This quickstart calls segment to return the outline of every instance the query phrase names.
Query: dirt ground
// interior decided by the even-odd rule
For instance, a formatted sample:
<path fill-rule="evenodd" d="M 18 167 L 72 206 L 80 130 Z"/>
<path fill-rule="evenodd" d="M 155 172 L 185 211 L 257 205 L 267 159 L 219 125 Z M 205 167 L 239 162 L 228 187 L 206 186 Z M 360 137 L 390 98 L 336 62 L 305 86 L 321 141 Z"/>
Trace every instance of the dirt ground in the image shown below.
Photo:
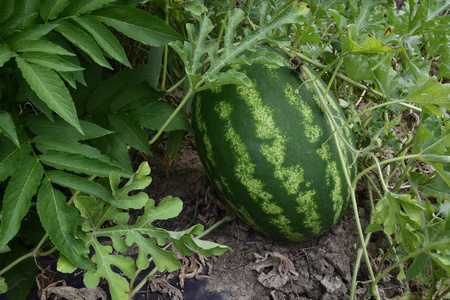
<path fill-rule="evenodd" d="M 289 242 L 271 239 L 256 232 L 237 218 L 223 224 L 207 235 L 203 239 L 229 246 L 233 250 L 216 257 L 206 257 L 195 255 L 188 257 L 179 257 L 182 263 L 182 269 L 175 272 L 154 275 L 133 299 L 213 300 L 286 300 L 290 299 L 303 300 L 314 299 L 335 300 L 349 299 L 352 275 L 358 248 L 360 244 L 351 206 L 340 222 L 329 231 L 316 238 L 302 242 Z M 197 155 L 192 137 L 187 135 L 176 159 L 168 173 L 164 159 L 164 145 L 156 153 L 152 168 L 153 182 L 147 191 L 151 197 L 158 201 L 168 195 L 180 198 L 184 203 L 184 209 L 178 217 L 167 222 L 155 225 L 170 229 L 183 229 L 198 223 L 208 228 L 223 218 L 232 214 L 221 201 L 207 179 Z M 45 286 L 54 286 L 58 283 L 75 289 L 76 294 L 83 288 L 83 271 L 67 275 L 57 274 L 47 270 L 38 276 L 37 281 L 46 281 Z M 390 299 L 401 292 L 393 279 L 389 278 L 381 285 L 380 292 L 384 299 Z M 365 293 L 368 278 L 363 263 L 358 275 L 357 299 L 368 299 Z M 380 255 L 379 248 L 387 247 L 383 244 L 383 238 L 373 235 L 369 248 L 374 267 Z M 73 300 L 84 299 L 88 300 L 109 299 L 107 281 L 103 281 L 95 293 L 84 298 L 69 298 Z M 358 209 L 363 227 L 367 225 L 369 209 L 364 208 L 368 196 L 361 192 L 358 196 L 360 204 Z M 36 285 L 27 299 L 40 299 L 37 295 L 41 294 Z M 67 299 L 50 293 L 48 299 Z M 47 262 L 55 270 L 56 257 Z M 130 255 L 137 255 L 130 250 Z"/>

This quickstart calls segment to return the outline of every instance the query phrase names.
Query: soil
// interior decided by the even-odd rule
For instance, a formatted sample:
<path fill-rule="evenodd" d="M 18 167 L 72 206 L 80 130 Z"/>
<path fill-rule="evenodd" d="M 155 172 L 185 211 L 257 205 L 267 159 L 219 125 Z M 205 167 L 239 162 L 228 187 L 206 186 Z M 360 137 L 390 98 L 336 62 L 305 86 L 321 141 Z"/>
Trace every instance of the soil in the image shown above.
<path fill-rule="evenodd" d="M 318 237 L 304 242 L 292 242 L 276 240 L 259 234 L 237 218 L 223 224 L 208 234 L 203 239 L 229 246 L 232 250 L 215 257 L 205 257 L 198 255 L 183 258 L 179 257 L 182 263 L 182 269 L 176 272 L 153 275 L 134 299 L 237 300 L 269 299 L 278 300 L 298 299 L 296 300 L 319 299 L 329 300 L 349 299 L 353 269 L 360 243 L 351 206 L 346 214 L 332 229 Z M 183 229 L 199 223 L 208 228 L 224 217 L 233 215 L 222 202 L 207 179 L 197 155 L 192 137 L 187 135 L 177 157 L 167 172 L 163 144 L 152 162 L 152 184 L 147 192 L 157 201 L 168 195 L 180 198 L 184 203 L 184 209 L 178 217 L 163 224 L 154 224 L 169 229 Z M 37 277 L 37 281 L 52 277 L 46 285 L 58 283 L 66 289 L 73 289 L 77 296 L 81 292 L 83 272 L 74 272 L 68 277 L 61 278 L 48 269 Z M 358 277 L 357 299 L 367 299 L 366 290 L 368 277 L 362 262 Z M 384 300 L 401 293 L 395 280 L 386 280 L 380 288 Z M 379 248 L 383 248 L 383 238 L 374 234 L 369 247 L 374 267 L 380 254 Z M 369 208 L 364 207 L 368 196 L 361 192 L 358 196 L 360 205 L 358 209 L 363 227 L 367 226 Z M 107 299 L 108 286 L 104 281 L 91 296 L 82 296 L 68 299 Z M 37 290 L 36 286 L 27 299 L 39 299 Z M 48 299 L 67 299 L 53 296 L 48 295 Z M 53 271 L 56 259 L 49 263 Z M 130 255 L 137 254 L 130 251 Z"/>

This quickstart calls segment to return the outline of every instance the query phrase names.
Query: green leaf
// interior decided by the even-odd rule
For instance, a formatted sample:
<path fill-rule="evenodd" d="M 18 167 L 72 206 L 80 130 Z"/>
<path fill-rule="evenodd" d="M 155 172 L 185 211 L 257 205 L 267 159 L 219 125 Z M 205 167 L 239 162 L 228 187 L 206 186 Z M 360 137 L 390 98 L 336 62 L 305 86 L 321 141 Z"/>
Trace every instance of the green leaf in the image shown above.
<path fill-rule="evenodd" d="M 109 105 L 113 98 L 120 93 L 125 92 L 128 88 L 144 81 L 148 75 L 149 69 L 144 65 L 133 69 L 131 69 L 119 72 L 106 80 L 99 86 L 93 91 L 89 98 L 87 105 L 88 112 L 103 111 L 107 110 Z"/>
<path fill-rule="evenodd" d="M 427 175 L 420 173 L 414 172 L 410 172 L 410 179 L 411 185 L 418 193 L 419 189 L 424 195 L 429 196 L 437 197 L 441 196 L 449 200 L 450 200 L 450 190 L 443 178 L 439 176 L 435 176 L 431 177 Z"/>
<path fill-rule="evenodd" d="M 75 17 L 72 19 L 84 28 L 84 29 L 90 33 L 100 47 L 108 54 L 114 59 L 130 68 L 132 67 L 129 62 L 125 52 L 123 48 L 114 35 L 103 25 L 94 18 L 90 16 L 84 16 L 80 17 Z"/>
<path fill-rule="evenodd" d="M 55 72 L 50 69 L 41 66 L 28 63 L 20 57 L 16 57 L 16 61 L 18 66 L 21 71 L 23 76 L 34 92 L 55 112 L 62 118 L 82 133 L 83 132 L 79 122 L 73 102 L 69 92 L 60 78 Z"/>
<path fill-rule="evenodd" d="M 78 65 L 72 63 L 64 59 L 57 55 L 48 53 L 36 52 L 27 52 L 20 55 L 23 59 L 31 63 L 34 63 L 41 66 L 52 69 L 56 71 L 65 72 L 71 72 L 84 70 L 84 68 Z"/>
<path fill-rule="evenodd" d="M 162 101 L 154 101 L 138 109 L 129 112 L 129 115 L 138 121 L 143 127 L 154 130 L 158 130 L 165 122 L 175 109 L 167 103 Z M 179 112 L 168 126 L 167 125 L 166 131 L 181 130 L 190 130 L 190 127 L 188 119 L 186 115 Z"/>
<path fill-rule="evenodd" d="M 235 44 L 236 29 L 245 16 L 244 12 L 238 8 L 231 11 L 225 27 L 224 43 L 223 52 L 219 55 L 217 42 L 213 41 L 206 43 L 207 38 L 209 34 L 214 28 L 211 20 L 205 15 L 199 20 L 198 32 L 194 25 L 189 23 L 186 27 L 189 41 L 182 43 L 179 41 L 172 42 L 170 45 L 180 56 L 184 63 L 191 87 L 195 91 L 212 87 L 224 84 L 250 84 L 249 80 L 246 75 L 233 69 L 222 71 L 225 67 L 234 63 L 237 58 L 240 63 L 252 64 L 255 61 L 263 61 L 265 55 L 272 55 L 272 59 L 277 54 L 270 54 L 266 51 L 259 51 L 257 57 L 248 58 L 241 53 L 252 48 L 258 41 L 262 41 L 269 37 L 271 32 L 280 28 L 287 24 L 300 22 L 300 17 L 310 11 L 306 3 L 293 3 L 285 7 L 275 16 L 269 19 L 269 3 L 263 2 L 260 11 L 260 23 L 258 29 L 251 31 L 245 31 L 245 35 L 239 44 Z M 206 54 L 211 61 L 210 66 L 203 75 L 203 66 Z M 279 57 L 270 63 L 280 65 L 282 60 Z"/>
<path fill-rule="evenodd" d="M 45 40 L 34 40 L 30 41 L 20 41 L 15 44 L 13 50 L 17 52 L 43 52 L 49 54 L 61 55 L 70 56 L 75 56 L 75 54 L 69 51 L 55 43 Z"/>
<path fill-rule="evenodd" d="M 119 186 L 121 182 L 120 175 L 114 172 L 110 174 L 109 178 L 110 182 L 110 186 L 112 191 L 113 196 L 116 200 L 116 202 L 121 203 L 124 207 L 137 209 L 141 208 L 146 204 L 148 200 L 148 196 L 145 192 L 141 192 L 130 196 L 130 192 L 137 190 L 142 190 L 148 186 L 149 186 L 152 180 L 148 175 L 150 174 L 150 168 L 147 162 L 141 164 L 139 168 L 131 177 L 125 185 L 120 189 Z"/>
<path fill-rule="evenodd" d="M 15 125 L 10 114 L 6 111 L 4 111 L 0 110 L 0 133 L 2 133 L 9 138 L 12 142 L 18 146 L 19 146 L 19 142 L 17 134 Z"/>
<path fill-rule="evenodd" d="M 15 2 L 13 1 L 0 1 L 0 12 L 1 10 L 2 14 L 0 14 L 0 22 L 2 22 L 9 18 L 13 13 L 14 11 L 14 6 Z"/>
<path fill-rule="evenodd" d="M 92 145 L 113 159 L 117 162 L 124 168 L 128 170 L 132 169 L 130 157 L 126 143 L 124 142 L 119 134 L 114 133 L 109 135 L 95 139 L 91 141 Z"/>
<path fill-rule="evenodd" d="M 117 133 L 119 133 L 126 143 L 132 147 L 147 154 L 151 155 L 150 148 L 148 142 L 148 138 L 143 130 L 135 121 L 131 120 L 127 114 L 123 113 L 108 113 L 108 119 L 111 125 Z"/>
<path fill-rule="evenodd" d="M 408 94 L 404 100 L 407 101 L 419 104 L 428 109 L 436 115 L 441 116 L 443 113 L 439 106 L 446 109 L 450 109 L 450 84 L 442 84 L 436 81 L 435 78 L 430 77 L 426 74 L 421 74 L 417 80 L 412 90 Z"/>
<path fill-rule="evenodd" d="M 374 73 L 371 69 L 369 65 L 368 60 L 363 57 L 359 56 L 345 56 L 344 59 L 343 64 L 345 67 L 347 75 L 354 80 L 358 81 L 361 80 L 367 80 L 374 79 Z"/>
<path fill-rule="evenodd" d="M 69 16 L 78 16 L 82 14 L 85 14 L 92 11 L 97 9 L 108 3 L 114 2 L 117 0 L 80 0 L 78 1 L 71 1 L 68 7 L 67 14 Z"/>
<path fill-rule="evenodd" d="M 43 0 L 41 5 L 40 8 L 40 14 L 45 23 L 49 20 L 52 20 L 57 18 L 60 12 L 68 5 L 70 1 L 68 0 Z"/>
<path fill-rule="evenodd" d="M 103 277 L 108 281 L 111 296 L 113 300 L 127 299 L 129 287 L 128 281 L 122 276 L 112 270 L 112 266 L 116 266 L 130 278 L 134 278 L 135 267 L 134 260 L 130 257 L 126 257 L 118 255 L 110 255 L 113 251 L 112 247 L 102 245 L 95 240 L 91 244 L 95 252 L 91 260 L 98 265 L 96 270 L 88 271 L 85 275 L 83 281 L 86 287 L 91 288 L 98 286 L 100 278 Z"/>
<path fill-rule="evenodd" d="M 182 40 L 182 37 L 162 20 L 156 17 L 151 15 L 144 11 L 130 6 L 112 6 L 108 7 L 102 8 L 92 13 L 98 20 L 106 24 L 123 33 L 131 38 L 144 44 L 157 47 L 165 45 L 173 41 Z"/>
<path fill-rule="evenodd" d="M 70 153 L 56 151 L 53 151 L 40 155 L 39 158 L 44 164 L 63 170 L 71 171 L 82 174 L 93 175 L 103 177 L 107 177 L 112 172 L 116 172 L 123 177 L 130 177 L 130 173 L 121 168 L 102 161 L 94 158 L 90 158 L 80 154 Z"/>
<path fill-rule="evenodd" d="M 58 26 L 55 30 L 57 31 L 69 41 L 88 55 L 93 59 L 93 61 L 102 66 L 107 68 L 112 69 L 111 65 L 108 62 L 103 55 L 96 42 L 85 32 L 77 27 L 66 21 L 60 20 L 56 22 Z"/>
<path fill-rule="evenodd" d="M 142 82 L 128 87 L 121 92 L 111 98 L 110 111 L 115 112 L 120 111 L 118 110 L 124 111 L 131 110 L 139 108 L 148 103 L 155 100 L 160 99 L 165 95 L 165 91 L 158 91 L 152 88 L 146 83 Z"/>
<path fill-rule="evenodd" d="M 6 293 L 6 292 L 8 289 L 7 282 L 6 284 L 5 279 L 4 277 L 0 277 L 0 294 Z"/>
<path fill-rule="evenodd" d="M 86 140 L 100 137 L 114 133 L 111 131 L 101 127 L 94 123 L 89 122 L 84 120 L 80 120 L 80 125 L 84 134 L 84 135 L 77 130 L 62 119 L 57 117 L 55 117 L 53 122 L 46 117 L 41 115 L 30 118 L 27 123 L 28 128 L 35 134 L 38 135 L 50 136 L 60 138 L 67 140 Z"/>
<path fill-rule="evenodd" d="M 402 243 L 403 247 L 409 252 L 413 252 L 419 245 L 421 234 L 416 230 L 421 228 L 421 215 L 424 210 L 424 208 L 419 205 L 415 199 L 411 199 L 410 195 L 401 195 L 388 192 L 384 196 L 377 204 L 373 221 L 384 226 L 384 232 L 389 235 L 395 234 L 397 242 Z"/>
<path fill-rule="evenodd" d="M 185 136 L 186 132 L 185 130 L 177 130 L 169 133 L 167 141 L 166 154 L 166 159 L 168 160 L 169 166 L 171 166 L 177 155 L 180 149 Z"/>
<path fill-rule="evenodd" d="M 67 205 L 65 196 L 59 191 L 53 188 L 49 180 L 45 178 L 39 190 L 36 205 L 41 222 L 52 242 L 57 248 L 64 255 L 76 266 L 90 271 L 94 268 L 87 256 L 89 250 L 86 244 L 81 240 L 76 238 L 75 234 L 78 224 L 79 215 L 77 210 L 71 206 Z"/>
<path fill-rule="evenodd" d="M 0 182 L 1 182 L 11 175 L 16 168 L 24 158 L 24 157 L 28 156 L 30 149 L 28 143 L 23 143 L 18 147 L 8 139 L 4 136 L 0 135 Z"/>
<path fill-rule="evenodd" d="M 19 231 L 21 222 L 29 210 L 31 203 L 31 199 L 36 193 L 44 172 L 43 167 L 35 157 L 27 156 L 16 169 L 11 178 L 6 189 L 3 201 L 2 212 L 2 220 L 0 228 L 0 248 L 7 244 Z"/>
<path fill-rule="evenodd" d="M 75 272 L 77 268 L 73 263 L 62 254 L 60 254 L 57 263 L 57 269 L 59 272 L 66 273 L 70 273 L 68 274 Z"/>
<path fill-rule="evenodd" d="M 115 199 L 112 194 L 108 189 L 101 185 L 97 183 L 76 175 L 61 171 L 55 170 L 50 170 L 46 172 L 49 179 L 52 183 L 78 191 L 82 192 L 86 194 L 95 196 L 104 200 L 109 203 L 114 204 Z"/>
<path fill-rule="evenodd" d="M 96 231 L 101 228 L 104 223 L 108 221 L 114 221 L 115 224 L 127 224 L 130 217 L 126 211 L 125 213 L 122 207 L 122 209 L 112 206 L 104 201 L 96 198 L 92 196 L 79 196 L 74 199 L 75 206 L 79 209 L 80 213 L 83 218 L 82 223 L 82 230 L 86 232 L 92 231 Z"/>
<path fill-rule="evenodd" d="M 367 35 L 362 36 L 357 42 L 353 41 L 350 37 L 343 37 L 344 44 L 343 47 L 343 52 L 347 53 L 356 54 L 376 54 L 393 53 L 403 51 L 408 49 L 405 48 L 385 45 L 379 38 L 373 36 Z"/>
<path fill-rule="evenodd" d="M 6 44 L 0 44 L 0 68 L 13 57 L 16 55 Z"/>
<path fill-rule="evenodd" d="M 45 36 L 55 28 L 58 27 L 58 24 L 41 24 L 37 25 L 33 25 L 26 28 L 22 31 L 18 31 L 11 35 L 7 40 L 7 42 L 10 46 L 10 47 L 14 48 L 16 43 L 25 41 L 38 40 Z"/>

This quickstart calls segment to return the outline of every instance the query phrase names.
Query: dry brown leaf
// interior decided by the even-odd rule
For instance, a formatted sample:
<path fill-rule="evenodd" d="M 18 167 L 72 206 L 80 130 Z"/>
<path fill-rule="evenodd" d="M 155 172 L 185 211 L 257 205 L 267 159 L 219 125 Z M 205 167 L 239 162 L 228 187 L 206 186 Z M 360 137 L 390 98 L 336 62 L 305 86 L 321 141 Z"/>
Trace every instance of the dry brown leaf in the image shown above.
<path fill-rule="evenodd" d="M 82 288 L 78 289 L 73 287 L 67 286 L 55 286 L 56 283 L 50 285 L 42 291 L 40 299 L 42 300 L 55 299 L 55 300 L 60 299 L 83 300 L 107 300 L 107 296 L 104 290 L 99 287 L 91 288 Z"/>
<path fill-rule="evenodd" d="M 292 279 L 292 276 L 297 277 L 299 274 L 295 271 L 295 267 L 291 260 L 290 260 L 285 256 L 277 252 L 268 252 L 263 256 L 255 253 L 256 260 L 254 265 L 252 269 L 256 270 L 259 273 L 258 280 L 263 286 L 270 288 L 279 289 Z"/>
<path fill-rule="evenodd" d="M 180 290 L 173 286 L 166 280 L 160 277 L 154 276 L 152 276 L 148 278 L 150 290 L 153 292 L 158 292 L 164 295 L 168 295 L 172 300 L 183 300 L 183 296 Z"/>

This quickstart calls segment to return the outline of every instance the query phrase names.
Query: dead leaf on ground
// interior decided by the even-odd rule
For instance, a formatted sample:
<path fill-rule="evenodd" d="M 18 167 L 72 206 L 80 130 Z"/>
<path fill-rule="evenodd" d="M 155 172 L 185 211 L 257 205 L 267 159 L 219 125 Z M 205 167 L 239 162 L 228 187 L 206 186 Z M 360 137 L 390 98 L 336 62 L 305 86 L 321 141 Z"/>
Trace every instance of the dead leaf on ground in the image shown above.
<path fill-rule="evenodd" d="M 255 253 L 256 260 L 254 265 L 252 269 L 257 271 L 259 273 L 258 280 L 263 286 L 270 288 L 279 289 L 285 285 L 289 281 L 294 277 L 298 277 L 300 275 L 295 271 L 295 267 L 291 260 L 290 260 L 285 256 L 279 253 L 275 252 L 269 252 L 262 256 Z"/>
<path fill-rule="evenodd" d="M 182 300 L 183 296 L 180 290 L 170 284 L 166 279 L 156 276 L 152 276 L 148 278 L 150 290 L 153 292 L 158 292 L 164 295 L 168 295 L 172 300 Z"/>
<path fill-rule="evenodd" d="M 40 299 L 42 300 L 46 300 L 50 299 L 55 300 L 61 299 L 82 300 L 107 300 L 107 296 L 104 290 L 99 287 L 91 288 L 82 288 L 78 289 L 73 287 L 67 286 L 55 286 L 60 282 L 56 282 L 51 284 L 43 290 Z"/>

